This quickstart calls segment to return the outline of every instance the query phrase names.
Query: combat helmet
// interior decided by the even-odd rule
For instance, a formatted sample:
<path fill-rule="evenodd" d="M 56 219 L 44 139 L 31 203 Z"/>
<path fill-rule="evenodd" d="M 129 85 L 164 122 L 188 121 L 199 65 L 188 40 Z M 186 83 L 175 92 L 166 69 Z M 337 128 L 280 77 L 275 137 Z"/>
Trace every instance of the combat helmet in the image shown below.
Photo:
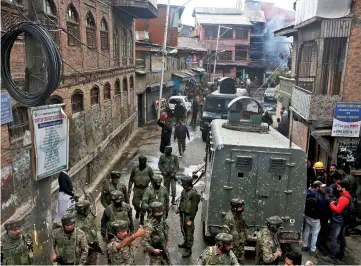
<path fill-rule="evenodd" d="M 118 190 L 115 190 L 111 192 L 111 198 L 113 201 L 118 200 L 124 201 L 122 200 L 124 200 L 124 196 L 123 192 L 122 192 Z"/>
<path fill-rule="evenodd" d="M 71 225 L 71 224 L 75 224 L 75 219 L 73 215 L 68 213 L 64 215 L 63 215 L 62 219 L 61 217 L 62 226 Z"/>
<path fill-rule="evenodd" d="M 193 177 L 189 176 L 183 176 L 181 179 L 182 188 L 183 187 L 188 187 L 193 185 Z"/>
<path fill-rule="evenodd" d="M 244 201 L 244 200 L 236 198 L 232 198 L 234 199 L 231 199 L 230 204 L 232 208 L 237 208 L 241 207 L 243 208 L 245 204 Z"/>
<path fill-rule="evenodd" d="M 75 207 L 77 211 L 77 213 L 83 214 L 87 214 L 87 213 L 89 209 L 90 204 L 91 206 L 91 202 L 87 200 L 81 200 L 75 203 Z"/>
<path fill-rule="evenodd" d="M 268 217 L 266 220 L 268 225 L 274 225 L 278 226 L 282 225 L 283 221 L 279 216 L 270 216 L 272 217 Z"/>
<path fill-rule="evenodd" d="M 162 181 L 162 177 L 160 176 L 154 176 L 152 180 L 152 183 L 157 185 L 161 185 Z"/>
<path fill-rule="evenodd" d="M 162 203 L 160 202 L 154 202 L 150 204 L 150 209 L 153 215 L 158 212 L 162 212 L 164 211 L 164 207 Z"/>
<path fill-rule="evenodd" d="M 123 220 L 117 220 L 113 222 L 112 221 L 111 226 L 114 236 L 115 235 L 119 232 L 122 231 L 128 231 L 129 229 L 129 225 L 127 221 Z"/>
<path fill-rule="evenodd" d="M 4 227 L 6 231 L 7 230 L 8 231 L 13 229 L 22 227 L 23 223 L 23 221 L 21 220 L 12 220 L 10 221 L 6 223 L 5 223 Z"/>
<path fill-rule="evenodd" d="M 233 242 L 233 236 L 227 233 L 220 233 L 215 237 L 216 245 L 220 246 L 225 245 L 231 245 Z"/>
<path fill-rule="evenodd" d="M 111 173 L 111 179 L 119 179 L 121 176 L 121 172 L 117 170 L 113 171 Z"/>

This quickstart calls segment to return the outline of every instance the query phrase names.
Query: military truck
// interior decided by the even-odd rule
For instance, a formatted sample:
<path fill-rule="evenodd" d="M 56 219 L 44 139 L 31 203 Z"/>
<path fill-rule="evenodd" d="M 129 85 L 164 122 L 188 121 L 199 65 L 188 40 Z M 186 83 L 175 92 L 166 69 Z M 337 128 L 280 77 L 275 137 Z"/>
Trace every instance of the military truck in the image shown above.
<path fill-rule="evenodd" d="M 216 119 L 212 121 L 209 139 L 209 150 L 207 154 L 205 180 L 205 188 L 202 194 L 203 203 L 201 218 L 203 225 L 203 233 L 206 238 L 216 236 L 223 228 L 223 215 L 230 210 L 230 199 L 235 198 L 245 199 L 245 208 L 244 215 L 248 228 L 249 240 L 245 250 L 254 250 L 254 246 L 257 232 L 266 226 L 266 218 L 275 215 L 280 216 L 284 222 L 280 234 L 280 243 L 299 243 L 301 239 L 304 206 L 306 195 L 306 155 L 304 151 L 289 140 L 273 128 L 261 123 L 261 115 L 263 111 L 258 102 L 248 97 L 239 97 L 231 102 L 228 106 L 228 120 L 222 119 Z"/>
<path fill-rule="evenodd" d="M 246 89 L 238 88 L 235 87 L 235 80 L 230 78 L 223 78 L 218 81 L 218 89 L 206 97 L 205 102 L 203 107 L 203 111 L 200 123 L 200 129 L 202 132 L 202 137 L 203 141 L 206 141 L 209 132 L 209 128 L 210 124 L 213 119 L 220 118 L 227 119 L 227 107 L 230 102 L 234 99 L 240 96 L 246 95 L 248 93 Z"/>

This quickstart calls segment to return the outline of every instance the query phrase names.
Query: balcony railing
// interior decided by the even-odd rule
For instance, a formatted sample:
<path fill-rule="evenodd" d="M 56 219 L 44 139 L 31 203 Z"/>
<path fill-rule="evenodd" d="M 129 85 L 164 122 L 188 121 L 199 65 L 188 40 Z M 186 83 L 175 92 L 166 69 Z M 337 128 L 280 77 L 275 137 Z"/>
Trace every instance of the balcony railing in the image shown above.
<path fill-rule="evenodd" d="M 291 99 L 293 86 L 295 84 L 295 80 L 290 78 L 286 78 L 281 76 L 279 77 L 280 81 L 279 87 L 276 92 L 276 95 L 278 99 Z"/>
<path fill-rule="evenodd" d="M 316 121 L 320 120 L 325 121 L 332 121 L 336 102 L 342 101 L 342 95 L 316 95 L 310 91 L 295 85 L 293 85 L 292 92 L 292 97 L 291 104 L 294 111 L 300 116 L 307 121 Z"/>
<path fill-rule="evenodd" d="M 148 19 L 157 18 L 158 16 L 157 4 L 157 0 L 111 0 L 111 5 L 116 8 L 119 7 L 119 11 L 131 16 L 134 18 Z"/>

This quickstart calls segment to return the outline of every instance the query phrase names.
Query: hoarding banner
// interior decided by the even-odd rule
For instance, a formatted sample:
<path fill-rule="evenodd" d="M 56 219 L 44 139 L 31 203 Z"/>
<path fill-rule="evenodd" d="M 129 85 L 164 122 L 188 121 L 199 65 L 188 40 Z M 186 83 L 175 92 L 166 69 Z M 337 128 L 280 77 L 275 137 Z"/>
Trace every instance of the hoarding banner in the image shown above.
<path fill-rule="evenodd" d="M 361 119 L 361 102 L 337 102 L 335 108 L 332 130 L 332 136 L 337 137 L 360 137 Z"/>

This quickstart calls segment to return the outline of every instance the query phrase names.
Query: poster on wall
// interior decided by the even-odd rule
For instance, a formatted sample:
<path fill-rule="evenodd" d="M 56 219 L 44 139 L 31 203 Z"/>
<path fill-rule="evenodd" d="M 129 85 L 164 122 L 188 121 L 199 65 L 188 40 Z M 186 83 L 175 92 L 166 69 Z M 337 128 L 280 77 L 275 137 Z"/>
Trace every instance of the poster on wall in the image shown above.
<path fill-rule="evenodd" d="M 69 157 L 69 126 L 68 119 L 62 108 L 63 104 L 57 104 L 45 106 L 35 107 L 31 108 L 31 115 L 34 128 L 34 142 L 36 161 L 36 174 L 35 179 L 37 181 L 68 169 Z"/>
<path fill-rule="evenodd" d="M 352 169 L 361 169 L 361 139 L 359 138 L 339 138 L 338 141 L 337 163 L 338 168 L 342 168 L 347 165 Z"/>
<path fill-rule="evenodd" d="M 5 124 L 10 123 L 13 121 L 12 110 L 11 99 L 9 95 L 10 94 L 2 93 L 1 94 L 1 125 Z"/>
<path fill-rule="evenodd" d="M 361 120 L 361 103 L 353 102 L 337 102 L 335 108 L 332 130 L 332 136 L 335 137 L 356 137 L 356 138 L 360 136 Z"/>

